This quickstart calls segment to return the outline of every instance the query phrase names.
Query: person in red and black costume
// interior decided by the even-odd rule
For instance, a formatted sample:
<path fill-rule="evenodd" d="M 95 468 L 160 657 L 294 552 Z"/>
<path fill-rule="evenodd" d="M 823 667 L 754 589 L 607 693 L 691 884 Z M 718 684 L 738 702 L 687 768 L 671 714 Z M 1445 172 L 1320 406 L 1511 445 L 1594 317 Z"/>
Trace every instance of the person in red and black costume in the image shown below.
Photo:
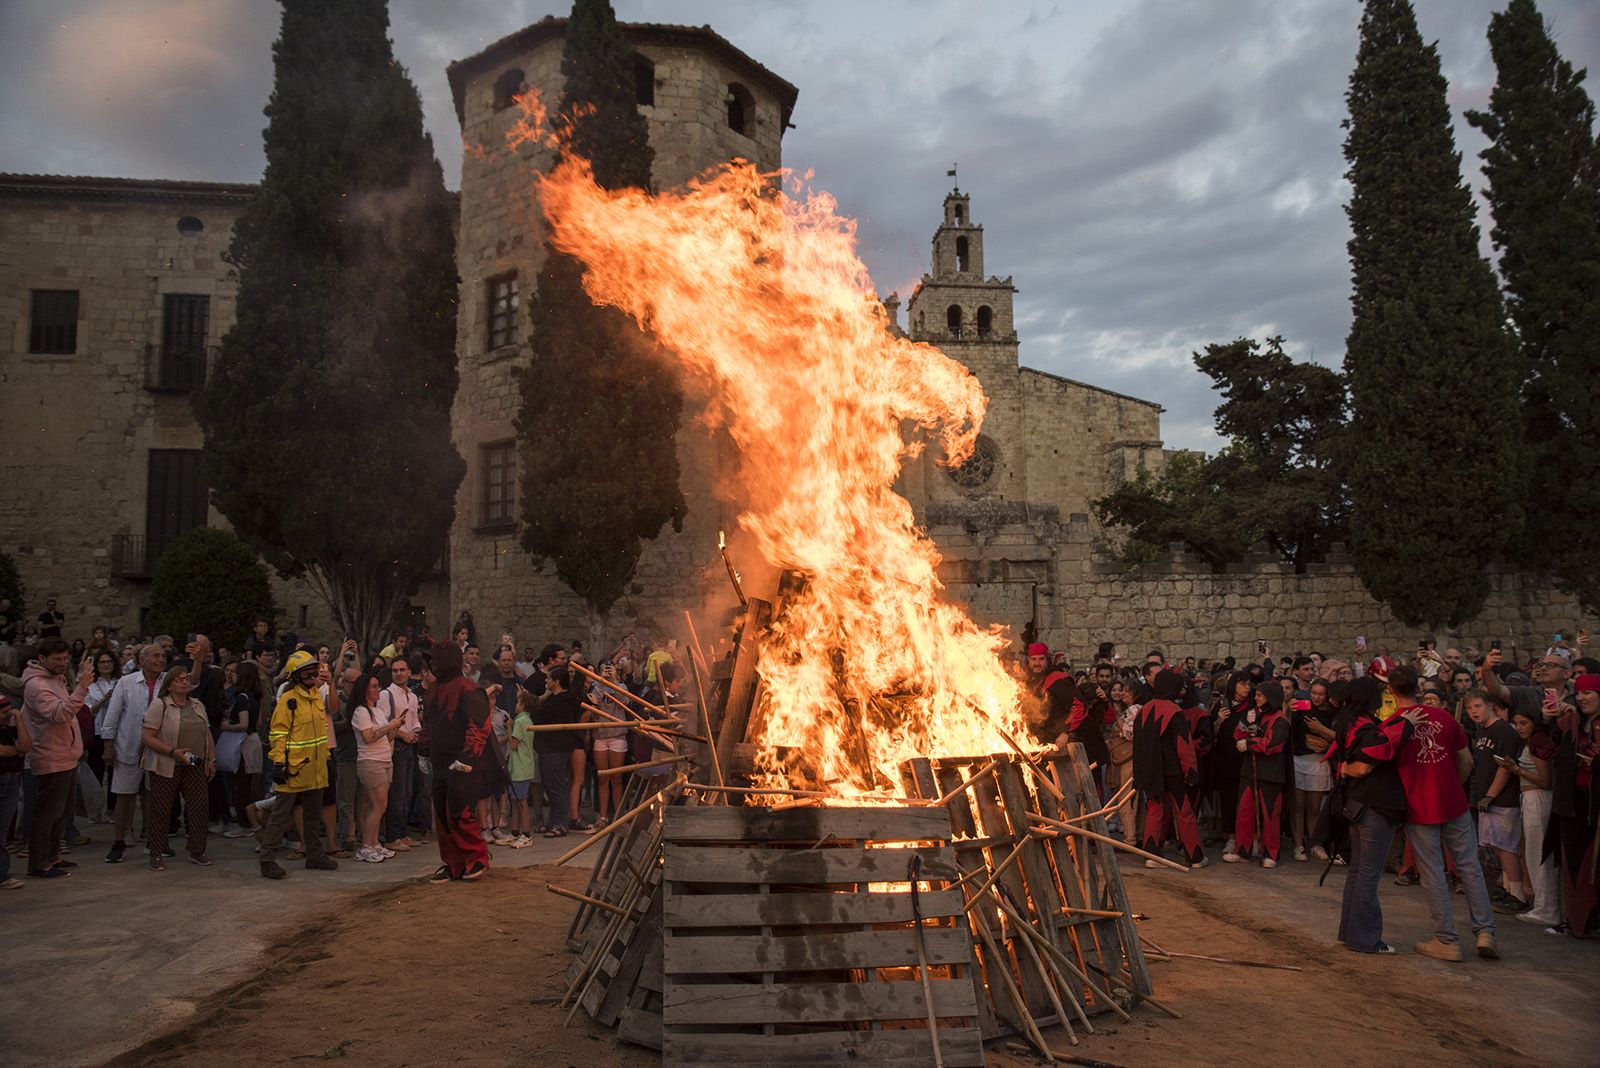
<path fill-rule="evenodd" d="M 462 651 L 457 644 L 447 643 L 436 648 L 433 659 L 434 684 L 424 695 L 425 719 L 432 769 L 433 809 L 442 864 L 428 880 L 433 883 L 478 879 L 488 872 L 488 853 L 474 807 L 492 793 L 494 776 L 489 694 L 463 675 Z"/>
<path fill-rule="evenodd" d="M 1546 841 L 1555 854 L 1562 877 L 1566 932 L 1575 937 L 1588 937 L 1600 924 L 1600 906 L 1597 902 L 1596 877 L 1600 870 L 1600 784 L 1595 771 L 1596 756 L 1600 756 L 1600 675 L 1585 674 L 1575 680 L 1572 704 L 1559 703 L 1559 694 L 1546 708 L 1545 717 L 1556 711 L 1551 739 L 1556 744 L 1552 763 L 1553 819 Z"/>
<path fill-rule="evenodd" d="M 1335 724 L 1335 739 L 1324 759 L 1333 764 L 1338 778 L 1329 803 L 1348 821 L 1350 838 L 1349 872 L 1344 885 L 1338 940 L 1354 953 L 1394 954 L 1395 950 L 1382 938 L 1383 918 L 1377 891 L 1396 831 L 1406 816 L 1406 795 L 1395 760 L 1400 748 L 1410 739 L 1421 712 L 1416 710 L 1381 722 L 1377 717 L 1383 706 L 1383 686 L 1373 677 L 1356 679 L 1350 685 L 1347 705 Z"/>
<path fill-rule="evenodd" d="M 1282 708 L 1284 694 L 1281 687 L 1270 682 L 1255 688 L 1254 707 L 1247 710 L 1235 727 L 1235 749 L 1243 755 L 1239 777 L 1239 793 L 1235 829 L 1235 851 L 1224 854 L 1224 862 L 1237 863 L 1250 854 L 1256 835 L 1260 833 L 1264 852 L 1263 867 L 1275 868 L 1280 848 L 1283 795 L 1287 776 L 1283 755 L 1291 737 L 1290 724 Z"/>
<path fill-rule="evenodd" d="M 1038 722 L 1033 731 L 1041 741 L 1061 747 L 1074 740 L 1084 746 L 1087 758 L 1091 762 L 1096 785 L 1103 790 L 1103 772 L 1110 763 L 1110 753 L 1103 729 L 1110 704 L 1099 702 L 1093 710 L 1083 699 L 1069 671 L 1052 666 L 1049 648 L 1041 642 L 1028 645 L 1029 685 L 1034 698 L 1039 704 Z"/>
<path fill-rule="evenodd" d="M 1170 669 L 1156 673 L 1152 685 L 1154 697 L 1142 706 L 1134 726 L 1133 782 L 1146 799 L 1144 850 L 1159 855 L 1166 838 L 1170 820 L 1188 862 L 1197 868 L 1208 863 L 1200 841 L 1192 793 L 1200 781 L 1188 718 L 1177 701 L 1183 690 L 1183 679 Z M 1160 867 L 1155 860 L 1146 860 L 1146 867 Z"/>

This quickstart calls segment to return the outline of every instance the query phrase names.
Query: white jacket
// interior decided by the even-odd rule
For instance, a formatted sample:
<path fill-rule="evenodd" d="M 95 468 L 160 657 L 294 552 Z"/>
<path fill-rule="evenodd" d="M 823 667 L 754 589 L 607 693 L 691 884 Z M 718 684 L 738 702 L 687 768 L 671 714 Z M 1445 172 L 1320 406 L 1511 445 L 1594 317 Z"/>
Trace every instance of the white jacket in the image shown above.
<path fill-rule="evenodd" d="M 147 683 L 142 670 L 120 678 L 100 720 L 97 732 L 100 738 L 113 740 L 116 751 L 116 759 L 119 764 L 138 765 L 144 714 L 152 702 L 155 684 Z"/>

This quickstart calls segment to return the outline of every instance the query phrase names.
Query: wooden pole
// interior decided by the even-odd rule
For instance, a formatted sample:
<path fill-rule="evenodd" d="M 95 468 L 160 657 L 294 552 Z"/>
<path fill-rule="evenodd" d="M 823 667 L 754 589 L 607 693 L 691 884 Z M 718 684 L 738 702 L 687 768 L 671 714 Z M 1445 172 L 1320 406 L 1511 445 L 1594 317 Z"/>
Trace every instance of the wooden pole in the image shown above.
<path fill-rule="evenodd" d="M 567 666 L 595 681 L 617 692 L 622 696 L 645 707 L 650 709 L 663 718 L 673 718 L 669 710 L 665 708 L 647 701 L 618 684 L 604 678 L 579 664 L 569 661 Z"/>
<path fill-rule="evenodd" d="M 673 737 L 704 742 L 705 739 L 701 736 L 680 730 L 659 726 L 647 725 L 660 721 L 630 720 L 619 719 L 600 709 L 583 701 L 580 707 L 610 718 L 612 725 L 623 725 L 639 729 L 647 733 L 652 733 L 665 737 Z M 681 722 L 674 718 L 671 722 L 676 723 Z"/>
<path fill-rule="evenodd" d="M 705 698 L 704 683 L 697 660 L 702 662 L 704 658 L 700 652 L 698 637 L 694 630 L 692 619 L 689 612 L 685 609 L 685 618 L 689 626 L 694 645 L 691 658 L 691 665 L 698 703 L 702 719 L 702 728 L 710 740 L 706 746 L 709 751 L 712 769 L 719 787 L 726 784 L 715 742 L 718 733 L 711 722 L 708 703 Z M 725 795 L 722 800 L 726 803 Z"/>
<path fill-rule="evenodd" d="M 547 892 L 616 913 L 624 912 L 619 906 L 595 897 L 552 884 L 547 884 L 545 888 Z"/>
<path fill-rule="evenodd" d="M 718 793 L 757 796 L 771 795 L 822 798 L 829 798 L 846 802 L 850 800 L 832 792 L 791 788 L 758 788 L 727 786 L 713 786 L 704 784 L 690 783 L 686 788 L 702 793 Z M 921 799 L 875 793 L 856 795 L 865 800 L 878 801 L 889 801 L 902 804 L 921 806 L 927 803 Z"/>
<path fill-rule="evenodd" d="M 968 911 L 974 908 L 984 892 L 990 889 L 999 877 L 1019 859 L 1025 846 L 1029 843 L 1028 836 L 1023 836 L 1009 855 L 991 871 L 987 880 L 966 900 L 965 906 Z M 977 868 L 974 873 L 983 870 Z"/>
<path fill-rule="evenodd" d="M 620 828 L 627 825 L 633 818 L 646 810 L 660 800 L 670 791 L 681 785 L 685 780 L 681 775 L 676 779 L 623 815 L 617 817 L 604 828 L 587 837 L 585 841 L 557 858 L 555 864 L 560 865 L 566 863 Z"/>
<path fill-rule="evenodd" d="M 1179 871 L 1190 872 L 1190 868 L 1125 843 L 1109 836 L 1103 835 L 1085 828 L 1030 812 L 1028 818 L 1057 831 L 1068 833 L 1104 843 L 1122 851 L 1130 853 Z M 1037 831 L 1033 833 L 1050 833 Z"/>
<path fill-rule="evenodd" d="M 1131 1015 L 1106 992 L 1097 986 L 1082 969 L 1043 935 L 1032 927 L 1026 920 L 1018 916 L 1010 904 L 995 894 L 991 894 L 991 898 L 1047 953 L 1068 969 L 1081 983 L 1122 1017 L 1124 1021 L 1131 1022 Z"/>
<path fill-rule="evenodd" d="M 613 718 L 608 722 L 582 722 L 533 725 L 526 729 L 533 732 L 552 732 L 572 730 L 581 731 L 613 728 L 618 726 L 641 727 L 655 727 L 670 723 L 675 724 L 679 722 L 675 719 L 663 721 L 659 720 L 644 720 L 631 722 Z M 584 702 L 582 706 L 604 715 L 608 714 Z"/>
<path fill-rule="evenodd" d="M 1185 959 L 1203 961 L 1236 966 L 1293 971 L 1298 972 L 1305 970 L 1298 966 L 1268 962 L 1262 962 L 1247 960 L 1218 958 L 1209 956 L 1175 952 L 1169 953 L 1162 950 L 1162 955 L 1176 959 Z"/>
<path fill-rule="evenodd" d="M 988 712 L 974 701 L 968 698 L 967 703 L 981 714 L 991 726 L 1028 766 L 1032 768 L 1043 786 L 1054 796 L 1058 803 L 1065 805 L 1065 795 L 1048 775 L 1004 728 L 999 725 Z"/>
<path fill-rule="evenodd" d="M 1046 972 L 1045 963 L 1049 965 L 1049 971 L 1072 1000 L 1073 1008 L 1087 1033 L 1094 1033 L 1094 1029 L 1082 1004 L 1082 991 L 1076 991 L 1052 959 L 1048 957 L 1040 958 L 1032 943 L 1044 938 L 1026 918 L 1008 890 L 1002 885 L 997 885 L 990 892 L 991 899 L 1002 904 L 1003 911 L 1014 925 L 1020 925 L 1027 928 L 1023 942 L 1033 954 L 1041 972 Z M 1072 1036 L 1072 1027 L 1063 1018 L 1068 1034 Z M 1073 1035 L 1071 1044 L 1078 1045 L 1077 1039 Z"/>
<path fill-rule="evenodd" d="M 959 785 L 935 800 L 922 802 L 932 807 L 942 807 L 973 786 L 982 779 L 994 773 L 1000 767 L 1000 758 L 994 758 L 978 772 L 974 774 Z"/>
<path fill-rule="evenodd" d="M 1048 1054 L 1048 1047 L 1032 1016 L 1011 972 L 1008 959 L 997 947 L 985 924 L 975 923 L 973 928 L 983 943 L 989 959 L 991 972 L 998 972 L 1004 986 L 1014 1006 L 1018 1009 L 1026 1034 L 1042 1054 Z"/>
<path fill-rule="evenodd" d="M 603 777 L 616 775 L 628 772 L 675 764 L 691 760 L 688 755 L 677 755 L 644 762 L 598 770 L 596 774 Z"/>

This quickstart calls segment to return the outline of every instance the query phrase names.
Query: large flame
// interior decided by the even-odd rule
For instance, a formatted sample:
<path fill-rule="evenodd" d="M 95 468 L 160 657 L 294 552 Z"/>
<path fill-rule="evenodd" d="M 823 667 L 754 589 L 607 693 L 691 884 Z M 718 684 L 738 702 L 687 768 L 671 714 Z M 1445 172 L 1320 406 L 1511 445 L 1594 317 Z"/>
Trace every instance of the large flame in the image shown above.
<path fill-rule="evenodd" d="M 893 335 L 857 252 L 855 223 L 838 215 L 833 198 L 792 181 L 790 196 L 754 167 L 739 160 L 681 192 L 606 191 L 595 185 L 587 162 L 570 156 L 540 180 L 539 192 L 555 246 L 586 264 L 585 287 L 593 300 L 621 308 L 647 327 L 708 393 L 710 418 L 727 429 L 742 453 L 743 526 L 770 565 L 806 576 L 761 649 L 761 703 L 752 716 L 752 739 L 764 750 L 764 768 L 778 774 L 780 748 L 794 748 L 830 792 L 851 797 L 896 786 L 900 762 L 915 755 L 998 753 L 1007 746 L 997 726 L 1017 735 L 1021 726 L 1019 685 L 1002 664 L 1008 640 L 1000 628 L 982 629 L 948 598 L 935 572 L 941 556 L 893 485 L 902 464 L 935 435 L 950 458 L 969 456 L 987 404 L 979 382 L 967 369 L 935 348 Z"/>

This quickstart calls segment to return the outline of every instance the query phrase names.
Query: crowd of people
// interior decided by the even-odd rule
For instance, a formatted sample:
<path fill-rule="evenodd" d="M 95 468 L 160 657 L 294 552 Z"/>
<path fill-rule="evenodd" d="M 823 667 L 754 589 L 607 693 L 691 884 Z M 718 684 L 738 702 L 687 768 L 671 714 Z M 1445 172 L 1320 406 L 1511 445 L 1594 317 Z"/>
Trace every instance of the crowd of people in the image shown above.
<path fill-rule="evenodd" d="M 521 647 L 505 633 L 485 653 L 465 612 L 445 640 L 402 632 L 375 654 L 299 640 L 258 621 L 238 652 L 215 648 L 204 633 L 124 642 L 104 626 L 70 643 L 52 602 L 32 632 L 8 619 L 0 670 L 0 889 L 23 885 L 9 870 L 14 853 L 39 880 L 69 877 L 86 822 L 110 824 L 109 864 L 143 844 L 150 870 L 164 871 L 181 824 L 188 861 L 209 867 L 208 838 L 255 836 L 262 876 L 283 879 L 279 856 L 330 871 L 343 859 L 376 864 L 435 840 L 441 861 L 431 881 L 476 880 L 489 869 L 489 847 L 522 849 L 536 838 L 595 832 L 618 814 L 627 777 L 668 775 L 673 738 L 629 724 L 687 706 L 675 640 L 623 641 L 592 663 L 579 641 Z M 1313 651 L 1275 658 L 1262 642 L 1251 661 L 1169 660 L 1159 649 L 1129 664 L 1106 642 L 1083 671 L 1034 642 L 1018 660 L 1036 740 L 1045 746 L 1081 742 L 1113 811 L 1110 828 L 1158 865 L 1174 845 L 1189 866 L 1207 866 L 1217 845 L 1221 862 L 1275 868 L 1281 860 L 1347 865 L 1339 940 L 1354 952 L 1387 953 L 1378 888 L 1387 870 L 1397 886 L 1421 885 L 1436 931 L 1416 951 L 1448 961 L 1463 958 L 1450 899 L 1464 895 L 1479 955 L 1498 957 L 1496 913 L 1560 934 L 1588 937 L 1600 922 L 1595 890 L 1600 796 L 1592 770 L 1600 738 L 1600 667 L 1583 633 L 1517 665 L 1499 648 L 1438 651 L 1426 641 L 1405 661 L 1380 649 L 1342 660 Z"/>
<path fill-rule="evenodd" d="M 1425 640 L 1407 662 L 1381 649 L 1344 661 L 1313 651 L 1275 659 L 1262 642 L 1252 663 L 1187 659 L 1173 664 L 1157 649 L 1138 664 L 1124 664 L 1111 643 L 1102 644 L 1091 669 L 1077 671 L 1042 644 L 1029 644 L 1026 661 L 1034 734 L 1042 744 L 1082 743 L 1109 800 L 1120 802 L 1111 826 L 1129 844 L 1139 843 L 1154 868 L 1171 842 L 1194 868 L 1211 862 L 1205 847 L 1220 845 L 1222 862 L 1276 868 L 1287 846 L 1295 860 L 1348 865 L 1338 940 L 1353 952 L 1393 953 L 1384 936 L 1378 886 L 1387 870 L 1399 886 L 1421 885 L 1436 933 L 1414 947 L 1421 954 L 1455 962 L 1464 957 L 1451 908 L 1452 891 L 1465 897 L 1479 955 L 1498 959 L 1497 912 L 1554 933 L 1586 938 L 1600 923 L 1595 891 L 1600 792 L 1593 780 L 1593 761 L 1600 744 L 1600 659 L 1586 654 L 1586 631 L 1572 644 L 1563 638 L 1523 665 L 1511 664 L 1497 641 L 1487 651 L 1446 649 Z"/>
<path fill-rule="evenodd" d="M 0 860 L 0 890 L 24 886 L 10 871 L 13 856 L 26 860 L 28 877 L 60 880 L 74 872 L 73 848 L 90 844 L 85 824 L 107 822 L 112 838 L 104 860 L 118 865 L 143 844 L 150 870 L 165 871 L 180 824 L 188 862 L 211 867 L 210 837 L 256 837 L 262 876 L 284 879 L 280 856 L 314 870 L 336 870 L 341 859 L 377 864 L 435 840 L 442 860 L 431 881 L 475 880 L 488 872 L 490 847 L 523 848 L 535 838 L 594 832 L 616 815 L 627 775 L 661 775 L 666 766 L 629 770 L 672 746 L 671 737 L 628 728 L 646 709 L 677 705 L 682 676 L 670 638 L 637 648 L 631 635 L 597 665 L 586 660 L 581 642 L 522 648 L 504 633 L 486 658 L 466 612 L 445 641 L 403 632 L 366 659 L 350 639 L 337 648 L 273 633 L 269 620 L 259 620 L 236 655 L 197 633 L 123 642 L 105 626 L 78 643 L 63 638 L 59 618 L 47 636 L 9 620 L 0 651 L 0 834 L 8 846 Z"/>

